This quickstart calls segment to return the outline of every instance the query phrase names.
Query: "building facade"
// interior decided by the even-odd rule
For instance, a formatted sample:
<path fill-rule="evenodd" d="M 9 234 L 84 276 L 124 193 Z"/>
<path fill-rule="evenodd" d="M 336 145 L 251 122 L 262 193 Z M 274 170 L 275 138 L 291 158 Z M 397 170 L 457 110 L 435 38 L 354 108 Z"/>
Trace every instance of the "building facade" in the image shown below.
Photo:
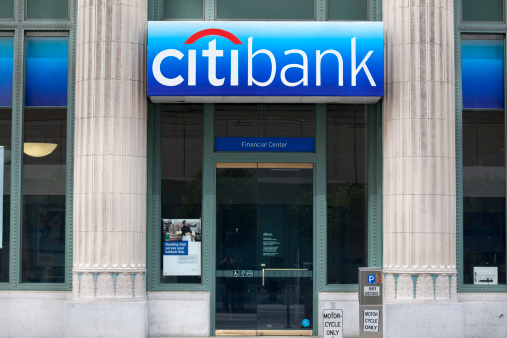
<path fill-rule="evenodd" d="M 0 336 L 129 336 L 302 335 L 325 336 L 322 314 L 325 309 L 343 309 L 343 337 L 359 336 L 358 267 L 382 267 L 384 336 L 482 337 L 507 335 L 505 152 L 505 43 L 507 8 L 504 0 L 275 0 L 116 0 L 5 0 L 0 2 L 0 176 L 3 192 L 0 213 Z M 349 56 L 328 52 L 335 61 L 330 71 L 317 72 L 316 78 L 337 74 L 383 88 L 383 95 L 320 96 L 271 94 L 200 94 L 190 96 L 154 93 L 151 78 L 170 82 L 182 74 L 188 83 L 202 72 L 216 88 L 225 76 L 211 63 L 221 56 L 215 44 L 235 38 L 223 33 L 227 26 L 262 30 L 274 48 L 289 41 L 318 41 L 344 26 L 351 31 L 352 75 L 339 69 Z M 304 88 L 305 66 L 290 64 L 276 73 L 271 52 L 248 42 L 251 91 L 267 86 L 275 75 L 295 90 Z M 174 35 L 214 28 L 212 38 L 202 34 L 190 42 L 210 49 L 180 56 L 173 48 L 167 55 L 184 61 L 170 74 L 164 60 L 158 58 L 158 75 L 154 75 L 155 27 Z M 383 47 L 369 54 L 360 50 L 361 27 L 380 27 Z M 245 81 L 246 75 L 229 67 L 231 87 Z M 371 64 L 382 53 L 383 70 Z M 316 52 L 323 66 L 325 52 Z M 320 33 L 310 34 L 319 21 Z"/>

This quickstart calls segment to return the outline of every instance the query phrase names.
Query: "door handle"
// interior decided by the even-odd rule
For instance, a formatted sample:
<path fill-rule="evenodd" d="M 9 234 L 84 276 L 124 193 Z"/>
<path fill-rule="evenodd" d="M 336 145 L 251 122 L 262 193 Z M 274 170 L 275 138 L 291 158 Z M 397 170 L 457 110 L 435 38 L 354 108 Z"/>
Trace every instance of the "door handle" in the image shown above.
<path fill-rule="evenodd" d="M 301 269 L 287 268 L 283 269 L 269 268 L 263 268 L 262 271 L 262 285 L 264 288 L 265 284 L 265 271 L 308 271 L 308 269 Z"/>

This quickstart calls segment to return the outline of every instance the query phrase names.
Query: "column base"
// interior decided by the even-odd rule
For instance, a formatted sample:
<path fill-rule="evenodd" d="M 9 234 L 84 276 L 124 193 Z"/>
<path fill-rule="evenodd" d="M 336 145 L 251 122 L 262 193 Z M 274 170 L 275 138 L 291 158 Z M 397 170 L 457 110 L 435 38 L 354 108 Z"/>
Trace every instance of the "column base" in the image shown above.
<path fill-rule="evenodd" d="M 66 318 L 65 337 L 71 337 L 148 337 L 148 305 L 147 301 L 137 302 L 112 302 L 68 302 L 66 305 Z"/>
<path fill-rule="evenodd" d="M 395 302 L 400 301 L 406 303 L 407 301 L 416 302 L 422 301 L 426 302 L 430 301 L 434 301 L 450 303 L 457 301 L 457 278 L 455 272 L 443 273 L 445 272 L 431 273 L 399 272 L 389 272 L 384 274 L 383 289 L 385 302 Z"/>

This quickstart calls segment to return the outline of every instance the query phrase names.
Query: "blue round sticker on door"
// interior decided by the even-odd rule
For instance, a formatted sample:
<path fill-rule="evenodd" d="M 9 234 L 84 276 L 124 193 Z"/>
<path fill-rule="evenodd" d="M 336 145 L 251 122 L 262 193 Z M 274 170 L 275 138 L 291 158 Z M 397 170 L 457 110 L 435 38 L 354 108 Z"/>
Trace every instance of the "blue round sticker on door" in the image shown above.
<path fill-rule="evenodd" d="M 308 327 L 310 325 L 310 321 L 307 319 L 303 319 L 302 323 L 303 327 Z"/>

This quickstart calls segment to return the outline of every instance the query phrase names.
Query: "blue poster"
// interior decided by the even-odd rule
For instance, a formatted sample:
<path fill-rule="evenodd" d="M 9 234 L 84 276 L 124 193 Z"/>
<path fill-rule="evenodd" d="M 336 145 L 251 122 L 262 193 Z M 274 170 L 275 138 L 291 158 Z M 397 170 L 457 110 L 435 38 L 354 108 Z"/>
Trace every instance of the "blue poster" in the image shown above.
<path fill-rule="evenodd" d="M 184 241 L 186 242 L 164 242 L 163 255 L 188 255 L 188 242 Z"/>

